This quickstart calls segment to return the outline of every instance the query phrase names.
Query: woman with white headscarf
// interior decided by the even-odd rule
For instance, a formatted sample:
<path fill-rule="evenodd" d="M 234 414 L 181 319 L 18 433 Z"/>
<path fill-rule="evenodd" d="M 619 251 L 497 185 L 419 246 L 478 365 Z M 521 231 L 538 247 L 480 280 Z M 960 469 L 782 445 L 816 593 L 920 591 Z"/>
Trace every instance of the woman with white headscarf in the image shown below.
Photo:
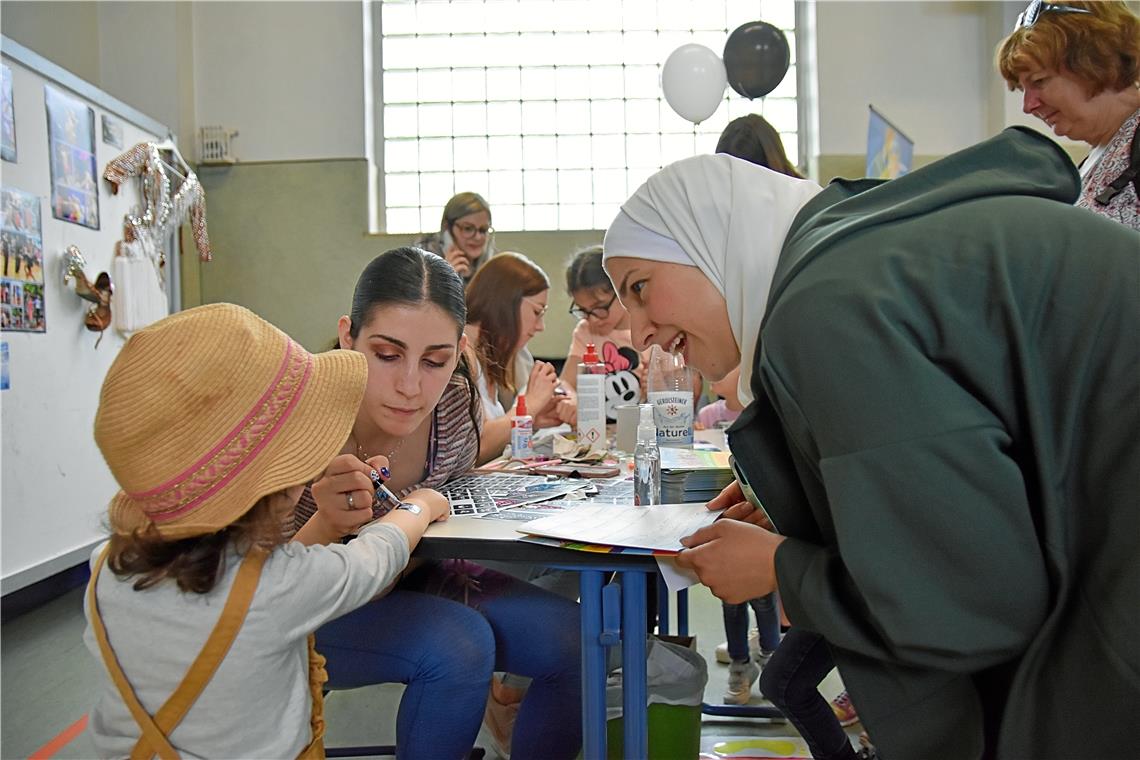
<path fill-rule="evenodd" d="M 779 589 L 791 622 L 826 638 L 872 740 L 884 758 L 1072 757 L 1072 725 L 1097 725 L 1081 735 L 1080 754 L 1100 758 L 1132 756 L 1140 745 L 1140 725 L 1120 713 L 1140 701 L 1140 642 L 1135 611 L 1140 592 L 1136 477 L 1140 464 L 1140 269 L 1136 233 L 1073 207 L 1080 179 L 1066 156 L 1048 138 L 1016 128 L 897 180 L 837 181 L 824 190 L 726 156 L 701 156 L 675 163 L 655 175 L 625 204 L 604 239 L 605 266 L 631 316 L 634 344 L 669 346 L 714 380 L 739 363 L 745 411 L 728 433 L 739 479 L 711 506 L 730 506 L 723 519 L 687 539 L 678 563 L 693 568 L 718 597 L 734 603 Z"/>

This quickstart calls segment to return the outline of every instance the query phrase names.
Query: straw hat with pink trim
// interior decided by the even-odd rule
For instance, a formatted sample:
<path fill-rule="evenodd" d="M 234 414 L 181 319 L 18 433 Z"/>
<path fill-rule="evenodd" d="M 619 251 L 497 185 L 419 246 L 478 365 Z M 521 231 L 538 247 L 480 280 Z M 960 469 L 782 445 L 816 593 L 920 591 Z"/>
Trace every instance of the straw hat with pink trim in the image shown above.
<path fill-rule="evenodd" d="M 244 308 L 230 304 L 211 304 L 176 313 L 134 334 L 119 352 L 104 381 L 95 423 L 95 439 L 122 490 L 111 500 L 110 520 L 113 531 L 124 534 L 152 523 L 165 538 L 177 539 L 217 532 L 241 517 L 264 496 L 316 479 L 348 439 L 364 392 L 367 377 L 366 358 L 358 352 L 338 350 L 312 355 L 274 326 Z"/>

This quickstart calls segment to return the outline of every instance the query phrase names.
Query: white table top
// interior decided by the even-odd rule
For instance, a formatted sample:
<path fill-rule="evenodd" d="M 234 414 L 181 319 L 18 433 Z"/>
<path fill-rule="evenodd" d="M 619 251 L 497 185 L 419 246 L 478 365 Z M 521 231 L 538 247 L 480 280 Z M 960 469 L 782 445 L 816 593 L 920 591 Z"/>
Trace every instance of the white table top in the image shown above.
<path fill-rule="evenodd" d="M 452 516 L 447 521 L 434 523 L 429 527 L 415 552 L 414 556 L 435 559 L 449 558 L 514 560 L 550 564 L 616 565 L 646 564 L 651 565 L 655 562 L 651 556 L 641 555 L 592 553 L 536 544 L 519 540 L 524 536 L 516 530 L 522 523 L 516 521 L 491 519 L 469 516 Z M 698 440 L 712 443 L 722 448 L 727 448 L 724 430 L 697 430 L 693 436 Z"/>

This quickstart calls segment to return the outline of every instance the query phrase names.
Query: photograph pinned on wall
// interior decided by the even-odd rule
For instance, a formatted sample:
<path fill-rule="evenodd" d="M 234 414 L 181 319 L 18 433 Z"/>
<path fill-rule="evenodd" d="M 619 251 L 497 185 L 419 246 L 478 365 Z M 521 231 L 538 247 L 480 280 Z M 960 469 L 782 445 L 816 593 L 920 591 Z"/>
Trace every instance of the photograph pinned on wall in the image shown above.
<path fill-rule="evenodd" d="M 40 199 L 36 196 L 11 188 L 0 188 L 0 241 L 2 245 L 3 267 L 0 274 L 4 279 L 39 283 L 44 283 L 41 212 Z"/>
<path fill-rule="evenodd" d="M 49 161 L 51 173 L 51 201 L 53 217 L 94 229 L 100 229 L 98 190 L 95 151 L 94 110 L 83 102 L 45 85 L 45 101 L 47 114 L 49 143 Z"/>
<path fill-rule="evenodd" d="M 0 280 L 0 310 L 2 310 L 2 323 L 4 331 L 39 332 L 46 332 L 46 323 L 44 307 L 44 288 L 42 283 L 23 282 L 15 280 Z"/>
<path fill-rule="evenodd" d="M 2 112 L 0 119 L 0 157 L 5 161 L 16 162 L 17 156 L 12 71 L 7 65 L 0 65 L 0 108 Z"/>
<path fill-rule="evenodd" d="M 122 123 L 113 118 L 103 114 L 101 120 L 102 142 L 122 150 L 124 143 L 124 132 Z"/>

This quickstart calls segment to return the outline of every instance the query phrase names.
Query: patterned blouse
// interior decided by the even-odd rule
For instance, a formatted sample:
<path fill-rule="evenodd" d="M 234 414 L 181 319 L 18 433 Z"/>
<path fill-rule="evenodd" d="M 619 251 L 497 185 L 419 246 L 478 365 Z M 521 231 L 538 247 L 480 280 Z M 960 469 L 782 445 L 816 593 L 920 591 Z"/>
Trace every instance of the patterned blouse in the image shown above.
<path fill-rule="evenodd" d="M 474 423 L 471 414 L 471 400 L 473 391 L 464 377 L 454 374 L 434 411 L 423 478 L 418 482 L 396 493 L 402 498 L 412 491 L 421 488 L 435 488 L 472 468 L 478 452 L 477 426 L 482 427 L 481 405 L 476 398 Z M 295 532 L 318 510 L 310 489 L 307 485 L 295 510 L 292 527 Z"/>
<path fill-rule="evenodd" d="M 1131 182 L 1106 205 L 1096 202 L 1095 197 L 1103 191 L 1129 167 L 1131 143 L 1140 122 L 1140 110 L 1136 110 L 1123 124 L 1106 147 L 1103 153 L 1089 171 L 1083 172 L 1082 189 L 1076 206 L 1087 209 L 1140 232 L 1140 204 L 1135 185 Z"/>

